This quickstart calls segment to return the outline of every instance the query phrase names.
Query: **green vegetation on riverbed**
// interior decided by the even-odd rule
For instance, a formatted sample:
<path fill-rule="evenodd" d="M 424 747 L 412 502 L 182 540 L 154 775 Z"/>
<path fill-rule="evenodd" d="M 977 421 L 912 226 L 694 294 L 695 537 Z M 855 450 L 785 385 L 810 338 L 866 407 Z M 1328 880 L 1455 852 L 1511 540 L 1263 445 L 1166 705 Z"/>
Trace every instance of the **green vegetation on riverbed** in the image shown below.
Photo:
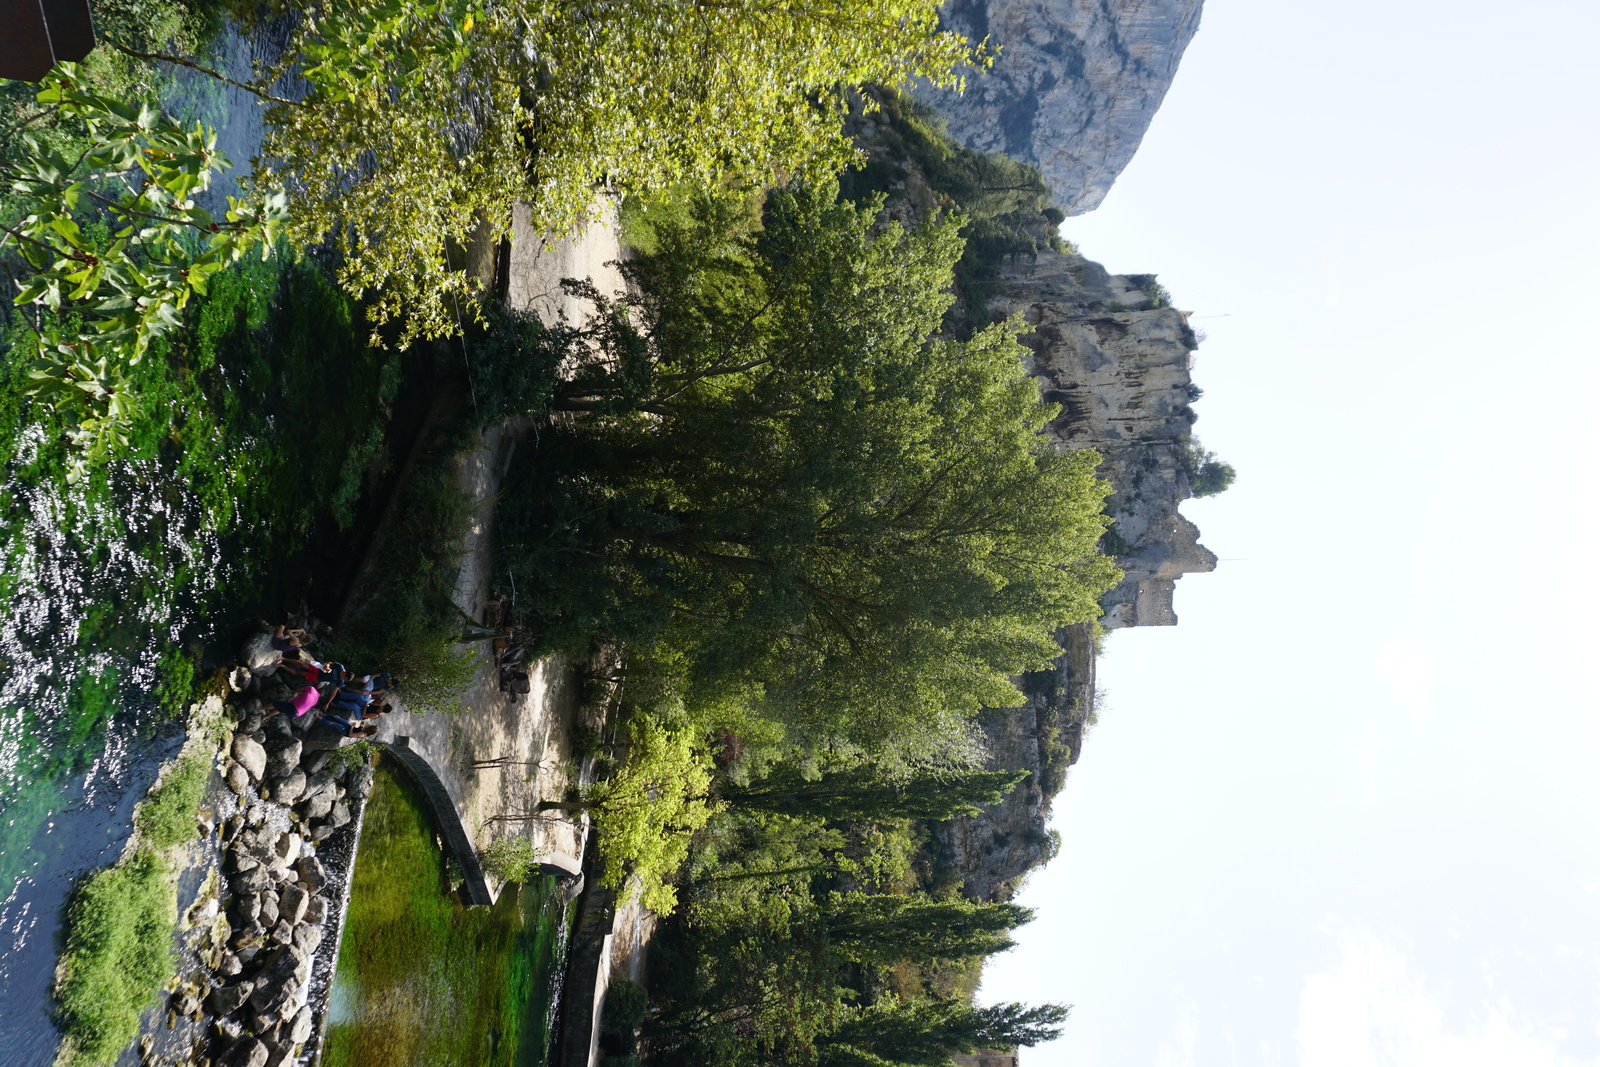
<path fill-rule="evenodd" d="M 175 892 L 168 863 L 152 851 L 140 850 L 127 861 L 92 875 L 79 889 L 67 914 L 68 932 L 62 960 L 63 977 L 59 990 L 62 1018 L 68 1036 L 63 1058 L 66 1064 L 108 1064 L 137 1037 L 140 1014 L 154 1003 L 159 989 L 170 977 L 173 965 L 172 931 L 176 916 Z"/>
<path fill-rule="evenodd" d="M 548 1037 L 545 1013 L 556 968 L 561 913 L 553 877 L 539 876 L 520 887 L 508 886 L 494 907 L 467 909 L 448 891 L 448 864 L 437 843 L 425 802 L 401 772 L 380 761 L 364 819 L 334 985 L 323 1064 L 335 1067 L 382 1063 L 391 1067 L 536 1067 L 544 1063 Z"/>
<path fill-rule="evenodd" d="M 171 977 L 174 964 L 173 939 L 177 911 L 175 858 L 197 835 L 197 817 L 216 746 L 224 732 L 218 704 L 197 705 L 190 718 L 191 740 L 137 807 L 135 843 L 117 864 L 91 874 L 77 887 L 65 917 L 65 944 L 56 988 L 60 1022 L 66 1035 L 57 1067 L 105 1067 L 137 1036 L 141 1014 L 155 1004 L 161 988 Z"/>

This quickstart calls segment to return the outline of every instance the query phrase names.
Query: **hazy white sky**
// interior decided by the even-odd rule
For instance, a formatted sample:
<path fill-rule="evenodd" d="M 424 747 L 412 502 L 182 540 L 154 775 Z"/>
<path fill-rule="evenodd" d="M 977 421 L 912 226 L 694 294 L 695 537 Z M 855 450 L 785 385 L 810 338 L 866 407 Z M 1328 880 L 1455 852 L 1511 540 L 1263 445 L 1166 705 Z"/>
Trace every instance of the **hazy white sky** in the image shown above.
<path fill-rule="evenodd" d="M 1113 634 L 1100 670 L 1110 700 L 1055 808 L 1063 854 L 1020 897 L 1041 913 L 1016 950 L 990 965 L 984 996 L 1076 1004 L 1062 1040 L 1024 1052 L 1024 1067 L 1276 1065 L 1308 1067 L 1569 1067 L 1600 1064 L 1600 654 L 1597 472 L 1600 468 L 1600 4 L 1592 0 L 1207 0 L 1201 29 L 1142 148 L 1100 210 L 1063 226 L 1085 254 L 1120 272 L 1155 272 L 1210 337 L 1197 355 L 1202 440 L 1241 471 L 1230 493 L 1184 506 L 1224 564 L 1178 585 L 1179 627 Z"/>

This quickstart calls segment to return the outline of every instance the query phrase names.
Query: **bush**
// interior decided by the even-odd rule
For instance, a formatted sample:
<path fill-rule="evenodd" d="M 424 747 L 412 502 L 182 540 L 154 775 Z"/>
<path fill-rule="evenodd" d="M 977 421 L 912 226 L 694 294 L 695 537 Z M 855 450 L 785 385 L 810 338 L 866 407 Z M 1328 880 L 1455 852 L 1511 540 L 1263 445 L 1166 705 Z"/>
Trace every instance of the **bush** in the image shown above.
<path fill-rule="evenodd" d="M 58 1064 L 110 1064 L 137 1037 L 141 1011 L 153 1004 L 173 969 L 172 937 L 176 914 L 176 896 L 166 864 L 152 852 L 140 851 L 123 864 L 97 872 L 82 884 L 68 910 L 66 942 L 58 991 L 62 1019 L 69 1041 Z"/>
<path fill-rule="evenodd" d="M 618 1037 L 630 1037 L 644 1021 L 648 1006 L 648 993 L 643 985 L 626 978 L 613 978 L 607 987 L 601 1025 L 602 1034 Z"/>
<path fill-rule="evenodd" d="M 544 849 L 535 849 L 529 840 L 518 837 L 497 837 L 482 853 L 483 867 L 487 873 L 504 883 L 523 882 L 534 869 L 544 854 Z"/>
<path fill-rule="evenodd" d="M 201 756 L 192 755 L 184 758 L 169 770 L 159 786 L 148 795 L 138 809 L 137 826 L 148 844 L 155 848 L 166 848 L 180 844 L 195 836 L 197 810 L 203 798 L 205 785 L 210 769 L 210 763 Z"/>

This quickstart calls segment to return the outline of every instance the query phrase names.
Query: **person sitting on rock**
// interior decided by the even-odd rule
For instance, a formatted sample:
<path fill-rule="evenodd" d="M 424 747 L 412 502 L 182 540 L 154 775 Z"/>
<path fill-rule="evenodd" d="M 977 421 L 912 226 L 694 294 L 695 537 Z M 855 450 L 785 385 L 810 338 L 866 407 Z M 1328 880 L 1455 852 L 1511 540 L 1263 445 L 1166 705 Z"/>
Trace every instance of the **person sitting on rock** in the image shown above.
<path fill-rule="evenodd" d="M 345 682 L 342 686 L 346 691 L 374 695 L 383 692 L 393 690 L 395 686 L 393 675 L 388 672 L 379 673 L 353 678 Z"/>
<path fill-rule="evenodd" d="M 321 716 L 321 722 L 325 723 L 347 737 L 365 739 L 375 736 L 378 728 L 378 723 L 352 722 L 344 717 L 325 712 Z"/>
<path fill-rule="evenodd" d="M 317 685 L 322 679 L 323 665 L 308 657 L 296 659 L 281 659 L 276 668 L 286 676 L 297 681 L 302 685 Z"/>
<path fill-rule="evenodd" d="M 309 636 L 304 629 L 289 629 L 281 624 L 274 628 L 271 644 L 283 659 L 293 660 L 301 657 L 301 650 L 309 641 Z"/>
<path fill-rule="evenodd" d="M 372 693 L 341 687 L 331 691 L 325 710 L 357 720 L 362 719 L 364 710 L 373 700 Z"/>
<path fill-rule="evenodd" d="M 270 717 L 280 712 L 291 713 L 296 720 L 300 720 L 318 703 L 318 692 L 314 687 L 306 686 L 295 691 L 289 701 L 273 701 L 273 710 L 264 713 L 264 717 Z"/>

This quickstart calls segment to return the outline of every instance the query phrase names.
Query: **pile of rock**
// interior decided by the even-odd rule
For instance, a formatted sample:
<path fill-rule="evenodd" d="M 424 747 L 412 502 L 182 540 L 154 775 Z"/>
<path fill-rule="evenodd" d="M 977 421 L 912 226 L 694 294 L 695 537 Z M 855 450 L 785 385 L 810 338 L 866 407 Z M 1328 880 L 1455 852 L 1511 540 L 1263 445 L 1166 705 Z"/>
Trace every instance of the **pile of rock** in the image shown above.
<path fill-rule="evenodd" d="M 264 719 L 259 701 L 247 696 L 234 708 L 238 720 L 223 778 L 238 800 L 237 810 L 221 825 L 219 841 L 221 873 L 225 886 L 220 895 L 221 949 L 214 958 L 211 987 L 203 999 L 188 991 L 172 1007 L 182 1016 L 210 1015 L 216 1021 L 211 1056 L 221 1067 L 282 1067 L 295 1062 L 314 1029 L 313 1009 L 307 1001 L 312 959 L 322 943 L 334 906 L 323 892 L 328 877 L 316 854 L 316 845 L 352 820 L 352 805 L 365 800 L 371 779 L 360 767 L 329 763 L 339 735 L 296 738 L 282 715 Z"/>

